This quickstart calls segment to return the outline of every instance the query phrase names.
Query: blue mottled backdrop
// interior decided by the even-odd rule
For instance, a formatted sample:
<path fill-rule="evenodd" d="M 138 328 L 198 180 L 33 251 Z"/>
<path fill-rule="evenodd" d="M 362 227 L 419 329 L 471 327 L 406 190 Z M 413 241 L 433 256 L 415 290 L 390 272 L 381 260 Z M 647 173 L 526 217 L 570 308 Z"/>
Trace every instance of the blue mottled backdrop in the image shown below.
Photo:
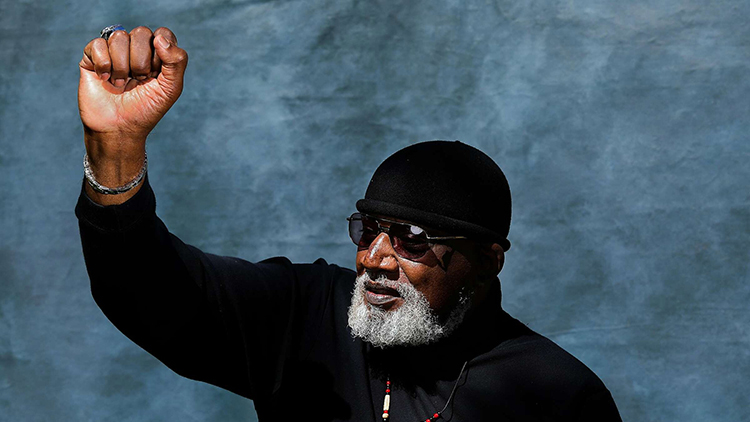
<path fill-rule="evenodd" d="M 150 173 L 160 215 L 177 236 L 208 251 L 256 260 L 282 253 L 299 262 L 321 258 L 352 267 L 355 250 L 346 236 L 345 221 L 378 163 L 395 150 L 422 139 L 458 139 L 487 151 L 506 171 L 514 196 L 513 245 L 501 276 L 506 310 L 563 346 L 598 373 L 611 390 L 625 421 L 750 421 L 750 285 L 750 121 L 750 1 L 428 1 L 173 1 L 155 2 L 74 0 L 62 2 L 0 0 L 0 419 L 6 421 L 254 421 L 253 403 L 214 387 L 180 378 L 121 335 L 100 313 L 90 296 L 73 210 L 82 177 L 82 130 L 76 107 L 78 65 L 84 45 L 107 24 L 169 26 L 190 55 L 184 94 L 149 138 Z"/>

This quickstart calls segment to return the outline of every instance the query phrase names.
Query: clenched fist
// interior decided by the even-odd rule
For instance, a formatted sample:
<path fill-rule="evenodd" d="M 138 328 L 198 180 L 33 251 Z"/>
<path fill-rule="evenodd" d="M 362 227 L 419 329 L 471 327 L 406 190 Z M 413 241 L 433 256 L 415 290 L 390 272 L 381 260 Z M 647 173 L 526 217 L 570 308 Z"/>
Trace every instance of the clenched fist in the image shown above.
<path fill-rule="evenodd" d="M 177 46 L 177 39 L 171 30 L 162 27 L 153 32 L 148 27 L 140 26 L 130 32 L 116 31 L 107 39 L 95 38 L 85 46 L 82 59 L 79 64 L 80 72 L 78 103 L 81 119 L 84 126 L 86 147 L 92 170 L 98 182 L 109 187 L 121 186 L 134 178 L 143 163 L 146 137 L 176 101 L 182 92 L 184 74 L 188 59 L 186 52 Z M 87 187 L 87 193 L 96 201 L 105 204 L 120 203 L 134 194 L 135 190 L 129 193 L 107 197 L 95 193 Z"/>
<path fill-rule="evenodd" d="M 168 28 L 159 28 L 153 33 L 149 28 L 141 26 L 134 29 L 129 34 L 124 31 L 115 31 L 108 40 L 98 37 L 87 44 L 80 65 L 80 78 L 78 102 L 82 121 L 86 130 L 94 133 L 139 135 L 145 137 L 174 103 L 182 92 L 183 77 L 187 62 L 187 53 L 178 47 L 175 35 Z"/>

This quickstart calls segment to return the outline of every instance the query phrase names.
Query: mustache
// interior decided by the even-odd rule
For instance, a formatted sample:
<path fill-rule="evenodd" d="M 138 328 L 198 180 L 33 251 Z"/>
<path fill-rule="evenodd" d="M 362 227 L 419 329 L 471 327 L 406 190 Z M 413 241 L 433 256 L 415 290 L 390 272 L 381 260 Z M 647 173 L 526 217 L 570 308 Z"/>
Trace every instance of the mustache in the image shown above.
<path fill-rule="evenodd" d="M 384 273 L 375 273 L 367 269 L 364 273 L 357 277 L 359 282 L 366 286 L 373 287 L 389 288 L 390 289 L 399 290 L 399 288 L 403 288 L 403 283 L 396 280 L 392 280 L 387 277 Z"/>
<path fill-rule="evenodd" d="M 389 279 L 385 273 L 367 270 L 357 278 L 356 283 L 363 295 L 366 291 L 382 294 L 388 294 L 401 297 L 408 302 L 420 300 L 423 295 L 408 281 Z"/>

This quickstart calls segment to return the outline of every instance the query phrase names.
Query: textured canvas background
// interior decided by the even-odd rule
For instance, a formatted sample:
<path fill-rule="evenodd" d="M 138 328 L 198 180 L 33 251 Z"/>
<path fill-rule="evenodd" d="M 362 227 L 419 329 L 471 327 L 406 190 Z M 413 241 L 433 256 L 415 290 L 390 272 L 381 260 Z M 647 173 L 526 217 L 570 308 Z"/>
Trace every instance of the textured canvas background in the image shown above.
<path fill-rule="evenodd" d="M 750 421 L 750 312 L 750 192 L 750 160 L 749 1 L 354 1 L 97 1 L 42 2 L 0 0 L 0 409 L 1 421 L 255 421 L 252 402 L 207 385 L 182 379 L 123 337 L 101 314 L 90 297 L 73 210 L 82 179 L 82 130 L 76 107 L 78 66 L 83 46 L 107 24 L 169 26 L 190 55 L 184 94 L 149 139 L 150 176 L 157 195 L 159 214 L 177 236 L 208 251 L 257 259 L 283 254 L 298 262 L 320 258 L 351 267 L 355 250 L 346 236 L 345 221 L 378 163 L 395 150 L 422 139 L 458 139 L 487 151 L 506 172 L 514 195 L 513 245 L 501 276 L 506 310 L 575 354 L 603 378 L 627 421 Z"/>

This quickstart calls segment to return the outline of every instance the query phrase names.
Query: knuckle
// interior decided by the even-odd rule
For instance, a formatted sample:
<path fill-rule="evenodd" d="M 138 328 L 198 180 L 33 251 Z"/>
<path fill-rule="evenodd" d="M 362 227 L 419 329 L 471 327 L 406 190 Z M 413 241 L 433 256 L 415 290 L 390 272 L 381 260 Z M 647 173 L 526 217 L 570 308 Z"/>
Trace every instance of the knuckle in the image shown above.
<path fill-rule="evenodd" d="M 131 35 L 151 34 L 152 32 L 149 27 L 143 26 L 138 26 L 131 31 Z"/>
<path fill-rule="evenodd" d="M 96 38 L 90 42 L 90 46 L 92 50 L 100 49 L 102 48 L 106 48 L 107 44 L 107 41 L 102 38 Z"/>
<path fill-rule="evenodd" d="M 129 39 L 129 35 L 123 30 L 118 30 L 113 33 L 110 36 L 108 41 L 110 44 L 114 42 L 118 42 Z"/>

